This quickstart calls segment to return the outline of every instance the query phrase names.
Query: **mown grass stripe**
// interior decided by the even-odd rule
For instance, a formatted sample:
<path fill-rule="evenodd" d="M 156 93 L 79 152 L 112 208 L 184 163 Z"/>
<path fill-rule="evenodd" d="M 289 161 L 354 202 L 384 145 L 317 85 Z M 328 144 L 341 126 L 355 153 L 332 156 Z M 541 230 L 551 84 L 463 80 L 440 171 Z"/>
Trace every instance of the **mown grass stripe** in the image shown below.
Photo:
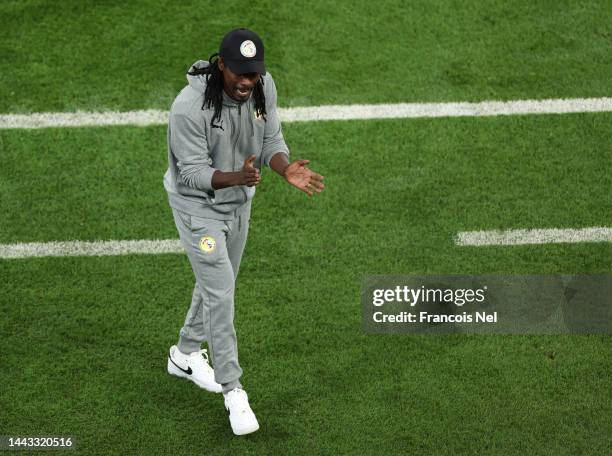
<path fill-rule="evenodd" d="M 284 122 L 296 122 L 395 118 L 454 117 L 544 114 L 555 114 L 593 112 L 612 112 L 612 98 L 599 98 L 556 99 L 532 100 L 468 102 L 376 104 L 334 105 L 309 107 L 279 108 L 279 115 Z M 153 110 L 140 110 L 123 112 L 91 112 L 12 114 L 0 115 L 0 129 L 30 129 L 56 127 L 75 127 L 121 125 L 131 125 L 142 126 L 166 124 L 168 116 L 167 111 Z"/>
<path fill-rule="evenodd" d="M 477 231 L 459 232 L 456 238 L 456 244 L 460 246 L 492 246 L 497 245 L 501 246 L 516 245 L 539 244 L 564 243 L 607 242 L 612 242 L 612 228 L 604 227 L 589 227 L 591 228 L 573 229 L 522 229 L 499 231 Z"/>

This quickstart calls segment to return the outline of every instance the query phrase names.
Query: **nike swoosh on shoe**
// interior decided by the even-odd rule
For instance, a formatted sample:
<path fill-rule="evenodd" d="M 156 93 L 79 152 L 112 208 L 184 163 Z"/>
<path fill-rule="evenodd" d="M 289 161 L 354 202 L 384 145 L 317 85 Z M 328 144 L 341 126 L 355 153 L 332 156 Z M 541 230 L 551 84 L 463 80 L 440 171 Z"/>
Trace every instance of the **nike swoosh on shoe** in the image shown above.
<path fill-rule="evenodd" d="M 177 365 L 172 359 L 170 356 L 169 359 L 172 363 L 173 364 L 179 369 L 185 373 L 189 375 L 192 375 L 193 371 L 192 371 L 191 367 L 187 367 L 189 368 L 186 370 Z"/>

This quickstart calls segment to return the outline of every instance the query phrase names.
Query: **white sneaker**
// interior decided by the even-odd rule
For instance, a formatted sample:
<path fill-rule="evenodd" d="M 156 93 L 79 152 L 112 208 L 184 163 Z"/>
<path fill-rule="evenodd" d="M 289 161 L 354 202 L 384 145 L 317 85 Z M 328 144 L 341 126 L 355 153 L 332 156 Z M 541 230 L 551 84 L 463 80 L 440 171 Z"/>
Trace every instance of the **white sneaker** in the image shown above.
<path fill-rule="evenodd" d="M 188 355 L 183 354 L 176 345 L 170 347 L 167 366 L 168 373 L 179 377 L 186 378 L 190 380 L 200 387 L 208 391 L 218 393 L 222 393 L 222 386 L 214 381 L 214 369 L 210 366 L 206 349 L 199 350 Z"/>
<path fill-rule="evenodd" d="M 259 425 L 254 413 L 249 405 L 247 393 L 242 388 L 236 388 L 224 394 L 225 407 L 229 412 L 229 417 L 231 426 L 234 434 L 239 435 L 249 434 L 258 430 L 259 429 Z"/>

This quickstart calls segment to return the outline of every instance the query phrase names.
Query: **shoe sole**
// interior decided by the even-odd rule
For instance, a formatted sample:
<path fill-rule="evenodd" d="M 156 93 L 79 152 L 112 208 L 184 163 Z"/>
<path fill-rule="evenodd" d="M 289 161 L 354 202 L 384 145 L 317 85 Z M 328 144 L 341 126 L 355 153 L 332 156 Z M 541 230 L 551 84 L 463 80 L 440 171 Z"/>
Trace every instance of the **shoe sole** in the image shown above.
<path fill-rule="evenodd" d="M 226 411 L 228 412 L 228 416 L 232 430 L 235 435 L 244 435 L 252 433 L 258 431 L 260 426 L 258 422 L 256 418 L 255 417 L 255 422 L 253 426 L 247 427 L 240 429 L 235 429 L 231 419 L 231 415 L 228 408 L 226 406 Z"/>
<path fill-rule="evenodd" d="M 167 368 L 167 372 L 172 375 L 182 378 L 186 379 L 197 385 L 199 387 L 209 392 L 216 393 L 222 393 L 222 389 L 213 389 L 213 387 L 197 382 L 194 377 L 185 373 L 179 369 L 171 362 L 168 356 Z"/>
<path fill-rule="evenodd" d="M 240 429 L 235 429 L 232 425 L 232 430 L 235 435 L 244 435 L 249 434 L 255 432 L 260 429 L 259 428 L 259 424 L 256 420 L 256 422 L 254 426 L 247 427 Z M 231 424 L 231 418 L 230 420 L 230 426 Z"/>
<path fill-rule="evenodd" d="M 258 429 L 259 431 L 259 426 L 258 423 L 255 427 L 243 429 L 239 431 L 237 431 L 232 428 L 233 431 L 235 435 L 246 435 L 257 431 Z"/>

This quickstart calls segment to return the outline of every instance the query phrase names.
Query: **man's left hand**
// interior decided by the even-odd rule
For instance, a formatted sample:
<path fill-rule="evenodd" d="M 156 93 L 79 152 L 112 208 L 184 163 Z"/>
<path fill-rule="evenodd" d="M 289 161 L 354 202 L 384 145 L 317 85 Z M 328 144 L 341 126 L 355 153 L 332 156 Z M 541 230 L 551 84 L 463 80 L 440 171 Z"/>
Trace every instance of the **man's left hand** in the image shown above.
<path fill-rule="evenodd" d="M 311 196 L 315 193 L 320 193 L 324 189 L 323 176 L 320 175 L 311 170 L 306 166 L 309 162 L 309 160 L 298 160 L 289 164 L 284 170 L 283 174 L 287 182 L 295 187 Z"/>

